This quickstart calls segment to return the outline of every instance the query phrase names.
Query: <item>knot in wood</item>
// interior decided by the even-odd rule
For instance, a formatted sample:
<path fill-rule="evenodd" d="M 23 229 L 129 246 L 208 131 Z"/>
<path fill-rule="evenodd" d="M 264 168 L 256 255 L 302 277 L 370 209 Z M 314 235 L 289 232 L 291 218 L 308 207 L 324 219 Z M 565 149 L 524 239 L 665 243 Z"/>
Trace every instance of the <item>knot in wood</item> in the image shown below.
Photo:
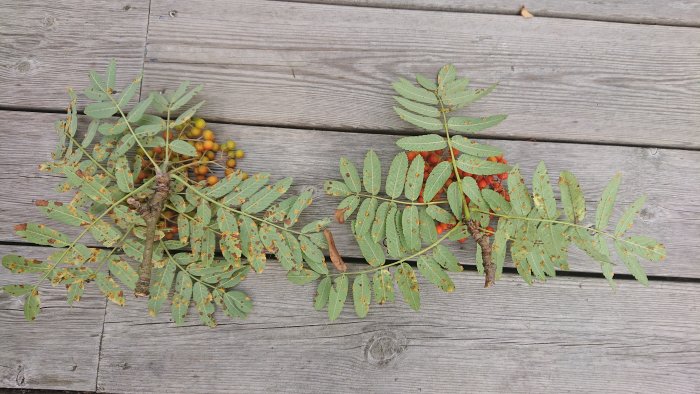
<path fill-rule="evenodd" d="M 406 350 L 408 342 L 407 338 L 400 332 L 393 330 L 382 330 L 372 335 L 365 346 L 365 358 L 369 364 L 381 367 L 385 367 L 396 362 L 400 356 Z"/>

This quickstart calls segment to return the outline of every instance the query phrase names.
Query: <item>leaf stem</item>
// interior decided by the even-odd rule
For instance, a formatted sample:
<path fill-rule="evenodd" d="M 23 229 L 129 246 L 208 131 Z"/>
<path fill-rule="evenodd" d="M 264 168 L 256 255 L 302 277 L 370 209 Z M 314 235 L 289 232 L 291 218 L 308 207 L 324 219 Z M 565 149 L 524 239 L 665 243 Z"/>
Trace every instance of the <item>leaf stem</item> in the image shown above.
<path fill-rule="evenodd" d="M 196 188 L 189 184 L 183 179 L 177 175 L 173 174 L 172 178 L 184 185 L 188 188 L 192 189 L 195 194 L 215 205 L 232 212 L 251 218 L 252 220 L 260 222 L 279 229 L 283 231 L 292 233 L 298 235 L 303 235 L 301 232 L 295 231 L 278 225 L 274 223 L 270 222 L 266 220 L 236 209 L 230 207 L 225 205 L 220 202 L 213 199 L 209 197 Z"/>
<path fill-rule="evenodd" d="M 357 271 L 347 272 L 336 274 L 331 274 L 328 276 L 352 275 L 356 275 L 370 273 L 383 269 L 388 267 L 397 265 L 421 255 L 428 252 L 437 246 L 459 228 L 459 224 L 462 224 L 460 222 L 451 229 L 444 235 L 436 241 L 430 245 L 411 255 L 391 263 L 365 270 Z"/>
<path fill-rule="evenodd" d="M 83 153 L 85 155 L 107 175 L 111 177 L 112 179 L 116 179 L 116 177 L 106 169 L 95 159 L 83 148 L 81 144 L 76 141 L 73 136 L 68 133 L 65 133 L 70 139 Z"/>
<path fill-rule="evenodd" d="M 355 195 L 359 197 L 375 198 L 378 200 L 391 202 L 397 204 L 409 205 L 420 206 L 435 205 L 444 204 L 448 202 L 445 200 L 426 202 L 422 203 L 410 201 L 405 201 L 382 197 L 361 192 L 351 193 L 345 196 Z"/>
<path fill-rule="evenodd" d="M 449 153 L 451 158 L 451 162 L 460 194 L 460 200 L 462 201 L 463 211 L 464 216 L 466 220 L 470 219 L 469 209 L 464 196 L 461 179 L 456 163 L 456 159 L 453 150 L 453 148 L 449 131 L 448 122 L 446 116 L 447 109 L 445 108 L 442 100 L 440 96 L 436 92 L 436 96 L 440 105 L 440 110 L 442 117 L 442 122 L 444 130 L 446 135 L 446 139 L 448 146 Z"/>

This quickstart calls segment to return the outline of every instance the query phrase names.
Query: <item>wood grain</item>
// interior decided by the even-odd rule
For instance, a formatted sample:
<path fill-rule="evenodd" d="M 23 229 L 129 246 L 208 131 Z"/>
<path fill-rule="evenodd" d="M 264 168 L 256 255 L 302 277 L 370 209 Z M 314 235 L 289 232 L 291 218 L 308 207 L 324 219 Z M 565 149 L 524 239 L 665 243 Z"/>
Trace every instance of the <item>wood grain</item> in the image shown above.
<path fill-rule="evenodd" d="M 167 311 L 155 318 L 147 318 L 145 301 L 131 301 L 127 308 L 116 308 L 108 304 L 97 390 L 107 392 L 319 392 L 450 392 L 467 388 L 471 392 L 696 392 L 700 387 L 697 365 L 700 360 L 699 293 L 698 283 L 654 282 L 647 288 L 624 280 L 616 293 L 610 290 L 603 279 L 567 278 L 531 287 L 510 276 L 491 289 L 483 290 L 483 280 L 470 273 L 452 275 L 458 290 L 447 295 L 421 280 L 422 310 L 416 314 L 401 299 L 394 304 L 372 307 L 366 320 L 356 319 L 351 303 L 347 303 L 338 321 L 329 324 L 325 312 L 315 312 L 311 305 L 315 287 L 288 284 L 280 267 L 269 268 L 263 274 L 250 277 L 240 287 L 252 296 L 255 308 L 247 320 L 231 320 L 217 313 L 221 325 L 213 330 L 199 325 L 193 309 L 185 327 L 177 327 L 169 322 Z"/>
<path fill-rule="evenodd" d="M 624 208 L 644 192 L 647 196 L 647 204 L 635 225 L 636 233 L 650 235 L 665 243 L 668 249 L 668 258 L 661 263 L 643 263 L 648 273 L 654 275 L 699 278 L 698 260 L 692 257 L 700 254 L 700 206 L 696 196 L 700 187 L 697 183 L 688 181 L 700 173 L 700 152 L 663 149 L 492 140 L 487 142 L 504 149 L 510 162 L 520 164 L 528 180 L 540 159 L 546 162 L 554 180 L 561 170 L 570 169 L 576 174 L 588 199 L 589 218 L 593 217 L 598 198 L 610 178 L 619 170 L 623 175 L 617 207 L 611 223 L 615 223 Z M 338 158 L 345 155 L 360 167 L 367 149 L 374 149 L 383 161 L 385 175 L 391 159 L 398 150 L 395 145 L 396 136 L 211 124 L 221 141 L 232 137 L 248 155 L 239 161 L 241 168 L 250 172 L 270 172 L 275 180 L 290 176 L 295 178 L 294 192 L 311 185 L 315 190 L 314 204 L 306 211 L 302 220 L 306 221 L 332 215 L 340 199 L 326 196 L 321 188 L 326 179 L 339 179 Z M 13 233 L 14 223 L 47 221 L 33 204 L 34 199 L 55 199 L 66 200 L 70 198 L 53 190 L 63 179 L 36 171 L 38 164 L 49 159 L 55 143 L 51 126 L 57 115 L 14 112 L 0 112 L 0 119 L 11 129 L 23 128 L 20 135 L 0 134 L 0 198 L 0 212 L 4 225 L 0 227 L 0 241 L 23 241 Z M 340 251 L 345 256 L 362 256 L 348 227 L 334 224 L 332 228 Z M 572 247 L 571 268 L 576 271 L 600 272 L 598 265 Z M 474 250 L 469 242 L 465 250 L 458 253 L 464 263 L 473 264 Z M 15 149 L 16 143 L 31 145 L 33 154 Z M 55 226 L 73 235 L 76 230 Z M 616 271 L 627 273 L 621 263 Z"/>
<path fill-rule="evenodd" d="M 179 0 L 152 3 L 145 69 L 144 89 L 157 90 L 176 85 L 182 78 L 205 84 L 204 96 L 209 103 L 203 114 L 211 119 L 250 124 L 332 129 L 415 131 L 394 115 L 391 82 L 402 76 L 411 76 L 418 72 L 431 76 L 441 65 L 452 61 L 480 87 L 500 80 L 500 86 L 489 97 L 467 109 L 466 114 L 479 115 L 506 113 L 510 118 L 486 135 L 514 138 L 694 148 L 700 147 L 697 131 L 700 126 L 700 57 L 696 43 L 700 41 L 700 30 L 691 28 L 607 23 L 586 21 L 512 16 L 351 7 L 312 4 L 247 1 L 211 1 L 205 6 Z"/>
<path fill-rule="evenodd" d="M 685 26 L 700 26 L 700 4 L 692 0 L 679 0 L 667 1 L 662 4 L 653 0 L 569 0 L 565 1 L 553 0 L 531 0 L 526 2 L 515 0 L 497 0 L 493 1 L 477 0 L 456 1 L 444 0 L 283 0 L 295 2 L 344 5 L 370 7 L 405 9 L 482 13 L 491 13 L 517 15 L 523 5 L 537 17 L 567 18 L 615 22 L 655 24 Z"/>
<path fill-rule="evenodd" d="M 72 307 L 67 304 L 65 287 L 52 287 L 48 282 L 40 285 L 40 292 L 42 311 L 34 322 L 25 321 L 23 311 L 23 301 L 0 291 L 0 332 L 2 336 L 0 343 L 0 388 L 70 390 L 91 391 L 95 389 L 100 341 L 105 311 L 105 299 L 99 292 L 94 285 L 88 286 L 82 299 Z M 32 258 L 43 258 L 50 253 L 50 248 L 0 245 L 0 255 L 17 254 Z M 37 278 L 12 274 L 5 267 L 0 267 L 0 285 L 23 283 L 33 283 Z"/>
<path fill-rule="evenodd" d="M 0 4 L 0 43 L 0 89 L 3 93 L 0 99 L 0 106 L 7 108 L 62 109 L 66 107 L 68 99 L 66 91 L 67 87 L 84 87 L 88 79 L 88 70 L 103 70 L 112 58 L 116 59 L 118 68 L 117 86 L 124 86 L 137 76 L 142 69 L 149 4 L 149 0 L 77 0 L 61 0 L 48 2 L 39 0 L 18 1 L 2 0 Z"/>

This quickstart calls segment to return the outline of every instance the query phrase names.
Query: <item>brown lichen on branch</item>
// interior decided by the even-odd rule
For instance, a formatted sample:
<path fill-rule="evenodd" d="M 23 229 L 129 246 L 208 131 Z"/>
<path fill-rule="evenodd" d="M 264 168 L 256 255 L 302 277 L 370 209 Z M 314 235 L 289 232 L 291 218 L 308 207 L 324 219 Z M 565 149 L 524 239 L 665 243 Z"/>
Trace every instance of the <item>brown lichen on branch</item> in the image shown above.
<path fill-rule="evenodd" d="M 478 243 L 481 248 L 485 275 L 485 283 L 484 287 L 488 288 L 494 284 L 495 280 L 495 267 L 492 260 L 492 249 L 488 238 L 480 229 L 479 223 L 473 220 L 469 220 L 467 223 L 468 230 L 473 237 L 476 243 Z"/>

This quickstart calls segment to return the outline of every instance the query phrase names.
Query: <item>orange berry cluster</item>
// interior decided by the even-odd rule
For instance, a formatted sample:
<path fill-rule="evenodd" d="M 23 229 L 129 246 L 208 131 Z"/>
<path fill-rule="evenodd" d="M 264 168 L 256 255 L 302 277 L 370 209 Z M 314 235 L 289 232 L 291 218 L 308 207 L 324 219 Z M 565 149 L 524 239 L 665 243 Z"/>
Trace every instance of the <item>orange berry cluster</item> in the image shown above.
<path fill-rule="evenodd" d="M 169 151 L 169 163 L 176 169 L 178 165 L 189 166 L 189 170 L 184 174 L 189 178 L 196 181 L 205 181 L 210 186 L 217 184 L 219 180 L 218 176 L 214 174 L 213 166 L 223 169 L 226 176 L 235 172 L 237 161 L 245 156 L 244 150 L 236 149 L 236 141 L 230 140 L 221 143 L 217 142 L 215 134 L 212 130 L 208 129 L 205 121 L 200 118 L 194 118 L 170 131 L 163 132 L 162 137 L 168 141 L 176 139 L 184 140 L 194 147 L 197 153 L 194 158 Z M 175 239 L 178 233 L 177 220 L 177 212 L 166 208 L 162 213 L 161 218 L 157 225 L 159 229 L 163 231 L 167 240 Z M 155 176 L 155 170 L 151 162 L 147 159 L 145 151 L 140 150 L 136 153 L 142 158 L 141 165 L 141 170 L 137 177 L 137 183 L 141 183 L 145 179 Z M 148 155 L 152 157 L 157 164 L 161 164 L 165 159 L 166 150 L 162 147 L 154 147 L 148 151 Z M 249 176 L 244 172 L 240 172 L 241 177 L 245 179 Z"/>
<path fill-rule="evenodd" d="M 508 173 L 504 173 L 493 175 L 477 175 L 458 169 L 460 178 L 470 177 L 474 179 L 480 189 L 491 189 L 502 195 L 506 201 L 510 201 L 510 197 L 502 182 L 508 178 Z M 424 176 L 424 181 L 427 181 L 428 176 L 437 165 L 443 161 L 452 162 L 452 156 L 457 157 L 460 153 L 454 148 L 452 148 L 452 155 L 445 149 L 434 151 L 421 151 L 423 152 L 412 151 L 407 154 L 409 162 L 419 155 L 423 158 L 425 163 Z M 441 200 L 445 200 L 445 193 L 447 189 L 452 183 L 456 181 L 455 173 L 453 171 L 443 186 L 438 192 L 432 201 Z M 454 226 L 446 223 L 436 223 L 437 234 L 441 234 Z M 507 160 L 501 155 L 486 158 L 489 161 L 507 164 Z M 496 231 L 490 226 L 486 226 L 485 231 L 488 237 Z M 418 201 L 424 204 L 423 194 L 425 182 L 421 189 Z M 463 238 L 458 241 L 464 243 L 467 238 Z M 467 204 L 471 201 L 465 196 Z"/>

